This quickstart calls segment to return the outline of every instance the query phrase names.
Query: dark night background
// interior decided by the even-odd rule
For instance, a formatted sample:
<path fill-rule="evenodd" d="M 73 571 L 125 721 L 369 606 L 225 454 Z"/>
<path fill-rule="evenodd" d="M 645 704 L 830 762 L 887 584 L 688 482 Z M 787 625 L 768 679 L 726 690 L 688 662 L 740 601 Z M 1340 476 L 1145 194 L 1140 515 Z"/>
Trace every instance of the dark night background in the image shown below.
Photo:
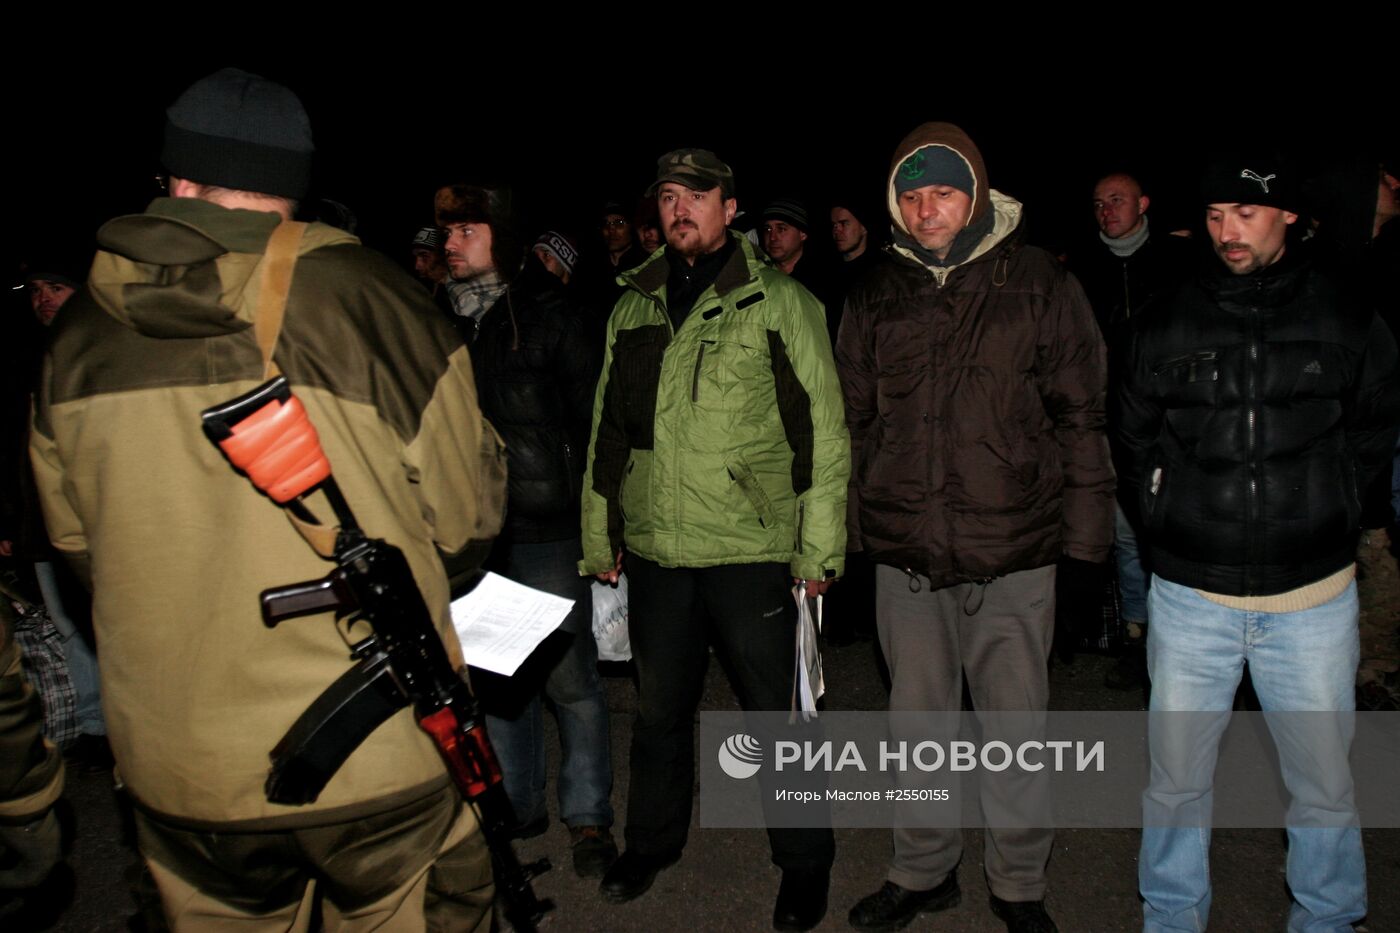
<path fill-rule="evenodd" d="M 772 196 L 802 196 L 813 216 L 813 242 L 830 253 L 825 200 L 833 190 L 855 191 L 880 205 L 893 146 L 913 127 L 930 119 L 957 122 L 980 144 L 992 185 L 1026 203 L 1031 242 L 1060 251 L 1095 236 L 1090 186 L 1105 171 L 1127 167 L 1148 184 L 1153 230 L 1201 226 L 1193 191 L 1203 155 L 1247 143 L 1292 149 L 1305 163 L 1362 146 L 1397 157 L 1395 9 L 1348 21 L 1332 8 L 1311 6 L 1292 23 L 1278 5 L 1215 5 L 1208 28 L 1173 8 L 1141 8 L 1139 25 L 1111 12 L 1056 6 L 1039 21 L 1019 8 L 986 8 L 998 31 L 951 24 L 945 9 L 770 8 L 794 28 L 737 32 L 735 22 L 759 15 L 748 5 L 677 8 L 692 21 L 680 26 L 642 19 L 641 8 L 582 8 L 571 23 L 557 7 L 521 9 L 529 24 L 501 25 L 501 7 L 401 5 L 366 8 L 283 8 L 281 20 L 263 19 L 252 7 L 221 7 L 222 24 L 191 22 L 202 10 L 161 6 L 122 9 L 120 26 L 104 25 L 89 8 L 63 7 L 40 26 L 11 11 L 4 14 L 10 48 L 0 62 L 7 180 L 0 257 L 11 286 L 26 252 L 49 244 L 87 242 L 110 216 L 141 211 L 155 195 L 165 108 L 194 80 L 230 65 L 286 83 L 309 110 L 318 149 L 314 194 L 346 203 L 358 216 L 360 238 L 404 264 L 413 231 L 431 221 L 435 187 L 454 181 L 513 182 L 537 225 L 562 226 L 596 247 L 595 210 L 608 197 L 631 199 L 651 181 L 657 155 L 682 145 L 712 148 L 735 169 L 740 208 L 756 212 Z M 1132 834 L 1073 836 L 1062 839 L 1060 902 L 1072 917 L 1136 916 Z M 1217 908 L 1277 929 L 1284 920 L 1277 832 L 1217 835 Z M 24 384 L 31 350 L 42 338 L 23 291 L 8 291 L 0 316 L 0 383 Z M 697 878 L 732 877 L 737 846 L 692 844 L 687 869 L 659 880 L 660 905 L 688 904 Z M 109 919 L 127 910 L 114 825 L 81 869 L 107 878 L 88 892 L 93 914 Z M 1373 930 L 1394 914 L 1394 835 L 1371 832 Z M 885 696 L 864 655 L 851 652 L 846 668 L 828 668 L 829 683 L 862 681 L 853 708 L 881 706 Z M 718 923 L 767 907 L 767 875 L 743 895 L 712 898 L 729 913 L 689 915 L 678 922 Z M 613 706 L 615 766 L 624 767 L 632 686 L 616 679 Z M 888 854 L 887 837 L 868 834 L 841 857 L 874 866 Z M 1081 673 L 1077 687 L 1067 674 L 1054 688 L 1070 709 L 1100 677 Z M 583 884 L 557 868 L 549 883 L 566 885 L 561 903 L 583 903 Z M 106 779 L 88 775 L 91 811 L 111 809 Z M 858 871 L 837 876 L 833 904 L 854 900 Z M 644 907 L 628 921 L 602 920 L 614 929 L 655 929 Z M 1259 23 L 1270 18 L 1288 35 L 1264 36 Z M 556 866 L 568 840 L 556 826 Z M 1249 35 L 1218 35 L 1227 22 Z M 275 53 L 231 52 L 234 43 Z"/>
<path fill-rule="evenodd" d="M 912 48 L 897 23 L 873 37 L 858 56 L 807 41 L 807 68 L 770 45 L 657 38 L 654 56 L 643 40 L 607 45 L 581 34 L 574 44 L 507 31 L 468 32 L 454 46 L 432 45 L 428 20 L 411 45 L 384 40 L 392 53 L 324 42 L 305 52 L 288 42 L 278 54 L 223 53 L 75 54 L 64 67 L 12 55 L 4 64 L 13 132 L 9 141 L 11 192 L 3 255 L 10 271 L 35 240 L 88 236 L 111 215 L 139 211 L 154 195 L 164 109 L 189 82 L 232 64 L 281 81 L 300 94 L 312 118 L 318 151 L 315 193 L 345 203 L 357 214 L 361 239 L 403 261 L 413 230 L 430 221 L 434 187 L 459 180 L 512 181 L 536 224 L 571 228 L 588 247 L 596 237 L 591 212 L 609 196 L 632 198 L 649 182 L 659 153 L 685 144 L 712 148 L 735 169 L 740 207 L 755 210 L 771 196 L 797 195 L 809 201 L 817 243 L 827 247 L 824 198 L 834 189 L 859 188 L 878 204 L 892 148 L 913 125 L 938 118 L 962 124 L 982 149 L 993 185 L 1027 203 L 1032 241 L 1060 250 L 1095 232 L 1088 205 L 1091 183 L 1103 170 L 1124 165 L 1146 176 L 1157 227 L 1195 225 L 1200 217 L 1190 194 L 1201 155 L 1212 147 L 1249 140 L 1289 146 L 1308 158 L 1362 143 L 1395 149 L 1394 74 L 1368 73 L 1366 63 L 1314 62 L 1257 40 L 1147 57 L 1121 40 L 1072 45 L 930 37 L 928 24 L 911 25 Z"/>

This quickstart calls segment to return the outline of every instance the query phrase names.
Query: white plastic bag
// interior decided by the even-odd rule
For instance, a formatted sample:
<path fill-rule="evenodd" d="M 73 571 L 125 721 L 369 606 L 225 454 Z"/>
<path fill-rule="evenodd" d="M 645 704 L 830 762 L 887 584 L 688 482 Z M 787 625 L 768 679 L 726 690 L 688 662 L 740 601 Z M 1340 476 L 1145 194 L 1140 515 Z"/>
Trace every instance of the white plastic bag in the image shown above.
<path fill-rule="evenodd" d="M 592 628 L 598 650 L 598 659 L 604 661 L 626 661 L 632 658 L 628 626 L 628 587 L 626 574 L 619 574 L 618 585 L 614 587 L 597 580 L 592 581 L 593 617 Z"/>

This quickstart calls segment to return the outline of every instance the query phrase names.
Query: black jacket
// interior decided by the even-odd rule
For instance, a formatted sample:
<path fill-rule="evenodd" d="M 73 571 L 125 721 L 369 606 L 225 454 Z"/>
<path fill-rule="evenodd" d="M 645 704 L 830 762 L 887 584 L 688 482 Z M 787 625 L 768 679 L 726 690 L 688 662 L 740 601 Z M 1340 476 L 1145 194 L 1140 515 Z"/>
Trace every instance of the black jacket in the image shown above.
<path fill-rule="evenodd" d="M 469 342 L 481 409 L 506 442 L 508 474 L 507 516 L 502 538 L 531 542 L 561 540 L 579 535 L 579 505 L 599 356 L 587 334 L 582 312 L 574 306 L 556 280 L 532 261 L 482 318 L 474 336 L 469 322 L 459 318 Z"/>
<path fill-rule="evenodd" d="M 1105 338 L 1112 339 L 1116 328 L 1142 310 L 1154 296 L 1168 291 L 1191 278 L 1201 259 L 1189 240 L 1163 233 L 1150 233 L 1145 243 L 1127 258 L 1116 255 L 1098 238 L 1073 257 L 1070 267 L 1083 286 Z"/>
<path fill-rule="evenodd" d="M 1133 321 L 1114 410 L 1123 451 L 1120 476 L 1125 507 L 1138 509 L 1154 571 L 1170 581 L 1215 593 L 1240 596 L 1278 594 L 1321 579 L 1354 561 L 1361 511 L 1359 492 L 1370 478 L 1389 468 L 1400 420 L 1400 388 L 1396 383 L 1396 345 L 1387 329 L 1366 306 L 1350 300 L 1293 249 L 1273 266 L 1249 276 L 1229 276 L 1223 268 L 1180 288 Z"/>

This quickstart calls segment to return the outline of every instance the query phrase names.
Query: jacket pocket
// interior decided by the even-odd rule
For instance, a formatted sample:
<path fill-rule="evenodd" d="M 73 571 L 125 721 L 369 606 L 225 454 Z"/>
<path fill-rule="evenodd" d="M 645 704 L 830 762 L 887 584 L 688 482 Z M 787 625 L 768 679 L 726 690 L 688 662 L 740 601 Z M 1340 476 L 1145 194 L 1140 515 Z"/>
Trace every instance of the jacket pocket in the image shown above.
<path fill-rule="evenodd" d="M 693 369 L 690 376 L 689 393 L 691 402 L 699 408 L 708 411 L 742 412 L 765 397 L 763 393 L 754 393 L 754 386 L 773 377 L 766 343 L 747 333 L 734 333 L 739 328 L 731 327 L 699 339 L 695 348 Z"/>
<path fill-rule="evenodd" d="M 696 360 L 691 385 L 691 402 L 698 402 L 700 397 L 701 376 L 707 348 L 714 346 L 714 341 L 708 340 L 702 340 L 699 344 L 696 356 Z"/>
<path fill-rule="evenodd" d="M 762 527 L 771 529 L 776 525 L 777 517 L 770 500 L 747 463 L 739 459 L 726 466 L 731 478 L 744 494 L 754 509 Z"/>
<path fill-rule="evenodd" d="M 1154 375 L 1172 374 L 1181 377 L 1182 381 L 1193 382 L 1206 380 L 1215 381 L 1218 377 L 1217 363 L 1218 359 L 1218 350 L 1202 350 L 1170 358 L 1154 365 Z"/>
<path fill-rule="evenodd" d="M 1155 394 L 1170 405 L 1212 405 L 1216 399 L 1219 381 L 1219 352 L 1215 350 L 1201 350 L 1169 358 L 1154 364 L 1152 374 Z"/>

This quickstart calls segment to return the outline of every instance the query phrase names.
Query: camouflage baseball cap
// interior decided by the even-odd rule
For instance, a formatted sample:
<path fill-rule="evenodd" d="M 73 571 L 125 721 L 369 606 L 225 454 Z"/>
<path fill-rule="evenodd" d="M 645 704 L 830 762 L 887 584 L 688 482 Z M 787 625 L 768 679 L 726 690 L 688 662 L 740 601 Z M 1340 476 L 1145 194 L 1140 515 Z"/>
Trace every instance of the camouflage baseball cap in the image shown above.
<path fill-rule="evenodd" d="M 657 178 L 645 192 L 646 197 L 654 195 L 661 185 L 668 182 L 675 182 L 693 190 L 702 191 L 720 187 L 725 198 L 734 198 L 734 182 L 732 170 L 713 153 L 707 150 L 691 148 L 684 148 L 669 152 L 658 159 Z"/>

